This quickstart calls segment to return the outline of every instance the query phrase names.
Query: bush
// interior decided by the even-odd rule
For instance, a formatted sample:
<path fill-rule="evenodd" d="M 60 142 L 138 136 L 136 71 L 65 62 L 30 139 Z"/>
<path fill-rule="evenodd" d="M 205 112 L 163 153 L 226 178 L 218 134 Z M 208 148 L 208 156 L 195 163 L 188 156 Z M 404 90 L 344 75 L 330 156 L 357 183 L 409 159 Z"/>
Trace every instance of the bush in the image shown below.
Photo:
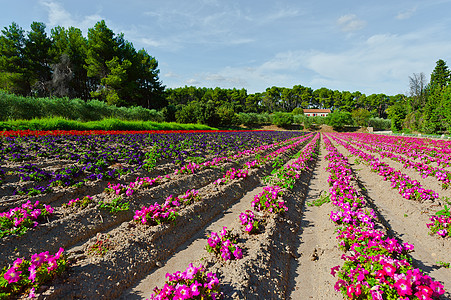
<path fill-rule="evenodd" d="M 358 108 L 360 109 L 353 110 L 351 114 L 355 125 L 359 126 L 364 127 L 368 126 L 368 122 L 371 115 L 371 113 L 367 110 L 363 108 Z"/>
<path fill-rule="evenodd" d="M 368 126 L 372 127 L 377 130 L 390 130 L 391 126 L 391 121 L 390 119 L 386 119 L 375 117 L 377 118 L 370 118 L 368 121 Z"/>
<path fill-rule="evenodd" d="M 351 113 L 347 112 L 335 111 L 327 116 L 326 118 L 327 124 L 331 126 L 335 129 L 341 129 L 345 127 L 347 125 L 352 125 L 353 121 L 352 118 Z"/>
<path fill-rule="evenodd" d="M 219 126 L 228 127 L 226 126 L 231 126 L 239 124 L 239 122 L 238 118 L 233 109 L 233 108 L 228 105 L 221 105 L 216 111 L 219 121 Z"/>
<path fill-rule="evenodd" d="M 304 110 L 302 108 L 298 107 L 297 107 L 293 109 L 292 114 L 296 116 L 297 115 L 304 115 Z"/>
<path fill-rule="evenodd" d="M 195 123 L 197 122 L 196 109 L 195 104 L 194 106 L 191 102 L 190 104 L 184 105 L 180 108 L 182 109 L 177 110 L 175 114 L 176 122 L 185 124 L 190 123 Z"/>
<path fill-rule="evenodd" d="M 293 114 L 291 113 L 276 112 L 273 116 L 273 124 L 280 127 L 287 127 L 293 124 L 294 120 L 293 118 Z"/>

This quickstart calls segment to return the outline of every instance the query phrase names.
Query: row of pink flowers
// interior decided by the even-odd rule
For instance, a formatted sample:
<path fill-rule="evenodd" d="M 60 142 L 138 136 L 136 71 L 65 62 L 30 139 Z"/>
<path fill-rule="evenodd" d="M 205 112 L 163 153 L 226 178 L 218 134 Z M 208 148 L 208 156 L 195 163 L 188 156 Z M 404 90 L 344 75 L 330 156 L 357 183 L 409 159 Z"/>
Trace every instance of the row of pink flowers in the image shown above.
<path fill-rule="evenodd" d="M 241 259 L 243 256 L 242 249 L 240 249 L 236 243 L 236 237 L 231 230 L 227 230 L 227 227 L 223 227 L 220 233 L 212 232 L 208 237 L 206 249 L 209 253 L 214 253 L 217 257 L 221 257 L 225 261 L 235 259 Z"/>
<path fill-rule="evenodd" d="M 370 151 L 374 153 L 378 153 L 382 158 L 387 157 L 395 161 L 403 163 L 403 168 L 412 168 L 418 171 L 422 176 L 424 178 L 432 176 L 442 183 L 442 186 L 445 190 L 450 185 L 451 179 L 451 172 L 439 167 L 435 167 L 423 162 L 417 162 L 402 156 L 407 155 L 412 158 L 413 154 L 409 150 L 403 149 L 403 154 L 403 155 L 396 154 L 396 153 L 400 153 L 400 147 L 395 146 L 390 144 L 380 142 L 379 144 L 375 142 L 371 143 L 372 147 L 368 145 L 369 141 L 365 139 L 368 135 L 353 135 L 341 135 L 353 144 L 360 148 L 364 148 L 365 150 Z M 356 140 L 362 142 L 360 143 L 356 142 Z M 413 150 L 414 154 L 417 152 Z M 384 137 L 380 137 L 381 139 Z"/>
<path fill-rule="evenodd" d="M 394 137 L 381 135 L 348 133 L 346 134 L 342 134 L 353 139 L 361 141 L 367 144 L 375 145 L 384 150 L 391 152 L 399 153 L 414 159 L 419 159 L 424 163 L 429 164 L 433 162 L 437 163 L 437 166 L 447 167 L 451 166 L 451 142 L 447 141 L 442 141 L 420 138 L 399 137 L 401 136 Z"/>
<path fill-rule="evenodd" d="M 390 180 L 392 188 L 396 188 L 401 196 L 406 199 L 414 199 L 422 201 L 432 199 L 437 199 L 438 195 L 435 191 L 428 189 L 424 189 L 418 181 L 410 179 L 409 176 L 399 171 L 396 171 L 386 163 L 380 161 L 373 156 L 355 148 L 341 140 L 337 139 L 336 137 L 332 136 L 338 143 L 342 145 L 353 154 L 358 156 L 368 163 L 374 172 L 376 172 L 386 180 Z M 451 217 L 438 217 L 433 216 L 429 219 L 433 223 L 426 224 L 431 231 L 431 234 L 436 234 L 442 237 L 447 237 L 451 234 L 447 228 L 446 228 L 451 221 Z"/>
<path fill-rule="evenodd" d="M 399 171 L 395 171 L 395 169 L 373 156 L 355 148 L 349 144 L 339 139 L 335 136 L 330 136 L 336 141 L 343 146 L 354 155 L 359 157 L 369 164 L 373 171 L 384 178 L 384 180 L 390 180 L 392 188 L 397 188 L 399 193 L 406 199 L 413 199 L 421 201 L 438 198 L 438 194 L 434 191 L 430 189 L 424 189 L 418 181 L 412 179 L 407 175 Z"/>
<path fill-rule="evenodd" d="M 444 294 L 443 285 L 431 278 L 412 266 L 409 254 L 415 248 L 408 243 L 401 244 L 395 239 L 388 237 L 384 231 L 374 229 L 376 220 L 374 212 L 366 207 L 366 203 L 355 188 L 354 177 L 347 158 L 340 154 L 327 137 L 324 137 L 325 142 L 328 153 L 325 158 L 330 161 L 327 170 L 330 174 L 329 181 L 332 202 L 347 219 L 336 218 L 337 212 L 331 212 L 331 219 L 339 225 L 337 237 L 340 241 L 340 246 L 346 253 L 341 257 L 345 262 L 342 267 L 336 266 L 331 269 L 331 274 L 338 277 L 335 287 L 336 291 L 341 291 L 344 297 L 348 299 L 435 299 Z M 360 212 L 365 212 L 369 219 L 364 221 Z"/>

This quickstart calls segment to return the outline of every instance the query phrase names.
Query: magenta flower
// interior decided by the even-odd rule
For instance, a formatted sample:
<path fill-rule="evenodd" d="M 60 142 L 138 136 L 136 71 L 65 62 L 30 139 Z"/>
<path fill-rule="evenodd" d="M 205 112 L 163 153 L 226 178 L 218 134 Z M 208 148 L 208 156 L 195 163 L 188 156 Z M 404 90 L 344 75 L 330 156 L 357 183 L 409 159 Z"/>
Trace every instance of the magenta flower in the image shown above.
<path fill-rule="evenodd" d="M 236 247 L 235 252 L 234 250 L 233 254 L 236 259 L 241 259 L 243 257 L 242 250 L 240 248 Z"/>
<path fill-rule="evenodd" d="M 13 266 L 12 268 L 16 269 L 20 267 L 20 265 L 24 260 L 22 258 L 18 258 L 13 262 Z"/>
<path fill-rule="evenodd" d="M 16 268 L 11 268 L 4 274 L 4 278 L 9 282 L 7 283 L 14 283 L 19 281 L 20 279 L 20 275 L 22 272 L 15 269 Z"/>
<path fill-rule="evenodd" d="M 192 263 L 191 262 L 186 270 L 186 275 L 184 276 L 188 279 L 193 279 L 194 277 L 197 273 L 199 269 L 199 268 L 194 267 Z"/>
<path fill-rule="evenodd" d="M 177 286 L 175 291 L 175 295 L 174 299 L 189 299 L 191 296 L 190 288 L 183 284 L 181 284 Z"/>
<path fill-rule="evenodd" d="M 30 291 L 30 292 L 28 296 L 29 299 L 32 299 L 37 297 L 35 293 L 35 288 L 33 287 Z"/>
<path fill-rule="evenodd" d="M 36 266 L 32 265 L 28 268 L 28 269 L 30 273 L 29 277 L 27 278 L 29 279 L 33 282 L 35 282 L 36 274 Z"/>
<path fill-rule="evenodd" d="M 412 293 L 411 285 L 410 281 L 404 279 L 400 279 L 395 282 L 394 286 L 397 290 L 398 294 L 401 296 L 411 295 Z"/>
<path fill-rule="evenodd" d="M 200 287 L 203 285 L 201 284 L 196 281 L 195 282 L 191 284 L 190 289 L 190 294 L 194 297 L 198 296 L 200 294 L 199 287 Z"/>

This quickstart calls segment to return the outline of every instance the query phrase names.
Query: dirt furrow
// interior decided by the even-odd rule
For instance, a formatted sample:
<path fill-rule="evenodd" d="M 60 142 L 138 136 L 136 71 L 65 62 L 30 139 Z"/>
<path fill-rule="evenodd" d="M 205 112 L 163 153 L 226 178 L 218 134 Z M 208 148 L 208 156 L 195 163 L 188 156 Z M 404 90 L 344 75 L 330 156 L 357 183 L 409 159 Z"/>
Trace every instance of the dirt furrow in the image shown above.
<path fill-rule="evenodd" d="M 320 206 L 314 206 L 304 205 L 303 209 L 301 225 L 298 235 L 297 252 L 299 256 L 292 267 L 292 276 L 290 299 L 342 299 L 341 295 L 334 290 L 334 280 L 330 272 L 332 267 L 341 264 L 340 257 L 342 253 L 338 248 L 334 233 L 335 227 L 329 218 L 329 214 L 333 207 L 330 203 L 326 203 Z M 321 149 L 322 149 L 309 184 L 305 203 L 311 203 L 316 200 L 322 195 L 326 195 L 329 191 L 328 178 L 328 173 L 324 171 L 327 164 L 322 142 Z"/>

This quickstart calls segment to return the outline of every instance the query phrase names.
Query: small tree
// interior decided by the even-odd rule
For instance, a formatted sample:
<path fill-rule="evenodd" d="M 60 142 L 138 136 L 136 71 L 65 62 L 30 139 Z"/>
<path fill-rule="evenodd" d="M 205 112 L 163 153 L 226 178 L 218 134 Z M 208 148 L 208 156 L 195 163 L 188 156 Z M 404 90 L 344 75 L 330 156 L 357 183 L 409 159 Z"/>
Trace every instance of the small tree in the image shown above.
<path fill-rule="evenodd" d="M 351 113 L 342 111 L 336 111 L 327 115 L 326 120 L 327 124 L 331 126 L 335 129 L 341 130 L 342 129 L 347 125 L 351 125 L 353 121 L 352 122 L 352 118 Z"/>
<path fill-rule="evenodd" d="M 407 108 L 405 104 L 398 102 L 386 109 L 389 117 L 391 120 L 391 128 L 393 132 L 397 132 L 402 130 L 402 126 L 407 114 Z"/>
<path fill-rule="evenodd" d="M 368 126 L 368 122 L 370 118 L 371 114 L 369 111 L 363 108 L 358 108 L 360 109 L 353 110 L 351 114 L 352 116 L 352 118 L 357 126 L 365 127 Z"/>
<path fill-rule="evenodd" d="M 293 124 L 294 121 L 292 113 L 288 113 L 276 112 L 273 116 L 273 124 L 280 127 L 287 127 Z"/>

